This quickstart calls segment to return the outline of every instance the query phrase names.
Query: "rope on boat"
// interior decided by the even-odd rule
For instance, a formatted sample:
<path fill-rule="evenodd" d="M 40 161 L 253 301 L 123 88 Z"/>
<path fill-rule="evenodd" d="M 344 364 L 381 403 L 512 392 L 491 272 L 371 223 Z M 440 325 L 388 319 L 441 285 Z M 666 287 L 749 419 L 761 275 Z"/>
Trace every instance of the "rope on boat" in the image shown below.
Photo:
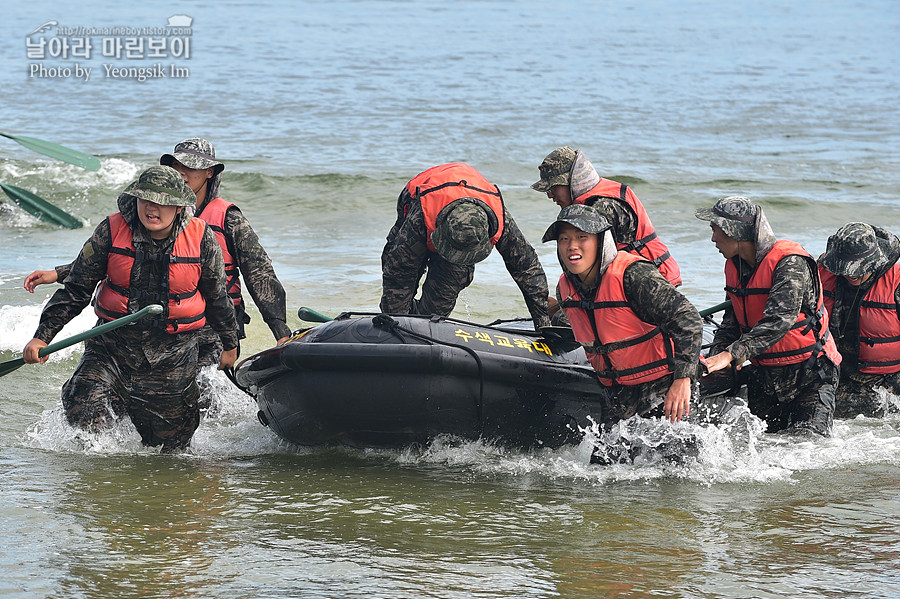
<path fill-rule="evenodd" d="M 477 407 L 479 425 L 481 429 L 480 436 L 483 436 L 484 428 L 483 407 L 484 385 L 484 369 L 482 361 L 479 355 L 475 351 L 468 347 L 434 338 L 430 336 L 418 333 L 409 329 L 403 327 L 393 318 L 386 314 L 379 314 L 373 318 L 373 325 L 395 335 L 403 341 L 403 337 L 397 332 L 403 332 L 410 336 L 433 344 L 446 346 L 459 349 L 471 355 L 474 359 L 478 367 L 479 393 Z"/>

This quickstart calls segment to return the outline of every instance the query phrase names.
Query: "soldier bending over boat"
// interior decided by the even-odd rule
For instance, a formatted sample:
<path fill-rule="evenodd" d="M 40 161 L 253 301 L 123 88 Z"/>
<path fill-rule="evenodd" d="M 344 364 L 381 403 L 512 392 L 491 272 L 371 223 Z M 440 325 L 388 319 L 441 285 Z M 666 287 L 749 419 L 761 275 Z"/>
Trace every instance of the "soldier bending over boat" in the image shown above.
<path fill-rule="evenodd" d="M 499 188 L 489 182 L 474 167 L 461 163 L 451 163 L 430 168 L 411 179 L 398 197 L 398 217 L 388 236 L 382 253 L 383 287 L 380 310 L 388 314 L 434 314 L 447 317 L 454 309 L 459 293 L 472 283 L 476 264 L 486 258 L 495 247 L 502 256 L 507 269 L 520 289 L 535 326 L 539 328 L 549 325 L 547 280 L 534 248 L 530 245 L 505 207 Z M 421 296 L 415 299 L 420 279 L 427 270 Z"/>

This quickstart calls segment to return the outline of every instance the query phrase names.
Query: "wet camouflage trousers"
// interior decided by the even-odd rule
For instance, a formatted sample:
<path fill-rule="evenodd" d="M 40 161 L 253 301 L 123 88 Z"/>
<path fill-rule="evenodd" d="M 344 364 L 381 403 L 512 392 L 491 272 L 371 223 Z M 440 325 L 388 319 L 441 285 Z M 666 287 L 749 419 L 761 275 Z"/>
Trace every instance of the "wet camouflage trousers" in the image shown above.
<path fill-rule="evenodd" d="M 474 266 L 452 264 L 434 253 L 428 261 L 425 279 L 422 285 L 422 292 L 419 300 L 413 300 L 413 306 L 411 312 L 426 315 L 434 314 L 449 316 L 455 306 L 460 292 L 469 286 L 474 278 Z"/>
<path fill-rule="evenodd" d="M 835 396 L 839 381 L 839 368 L 822 355 L 810 369 L 805 362 L 798 364 L 774 367 L 747 366 L 741 371 L 747 377 L 748 405 L 751 413 L 767 422 L 767 432 L 789 431 L 800 432 L 806 430 L 825 436 L 830 435 L 835 409 Z"/>
<path fill-rule="evenodd" d="M 128 415 L 146 446 L 162 446 L 164 451 L 173 451 L 187 447 L 199 423 L 200 415 L 198 407 L 199 389 L 196 381 L 198 348 L 197 337 L 181 338 L 161 361 L 148 362 L 140 348 L 116 348 L 101 337 L 87 340 L 83 357 L 71 378 L 63 385 L 61 396 L 67 419 L 70 424 L 96 433 L 112 426 L 117 419 Z"/>
<path fill-rule="evenodd" d="M 851 370 L 842 368 L 840 384 L 835 397 L 835 418 L 853 418 L 859 415 L 870 417 L 883 417 L 889 409 L 889 405 L 883 396 L 878 393 L 877 389 L 881 388 L 894 395 L 900 396 L 900 373 L 895 373 L 883 375 L 877 374 L 866 374 Z"/>
<path fill-rule="evenodd" d="M 659 379 L 637 385 L 615 385 L 611 387 L 605 387 L 601 385 L 603 410 L 602 420 L 607 429 L 621 420 L 627 419 L 637 414 L 643 417 L 662 417 L 665 398 L 674 379 L 674 375 L 668 375 Z M 699 396 L 699 383 L 692 381 L 691 404 L 692 411 Z"/>

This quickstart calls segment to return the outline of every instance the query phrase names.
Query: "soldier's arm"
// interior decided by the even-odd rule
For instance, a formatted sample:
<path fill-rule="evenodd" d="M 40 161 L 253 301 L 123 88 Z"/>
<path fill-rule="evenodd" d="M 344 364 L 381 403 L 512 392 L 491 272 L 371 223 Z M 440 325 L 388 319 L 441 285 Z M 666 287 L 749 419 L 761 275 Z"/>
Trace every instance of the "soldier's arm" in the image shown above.
<path fill-rule="evenodd" d="M 220 337 L 225 351 L 231 350 L 237 347 L 237 325 L 232 300 L 228 297 L 225 287 L 224 261 L 222 255 L 221 249 L 211 229 L 207 225 L 201 243 L 201 273 L 198 288 L 206 303 L 205 315 L 207 323 Z"/>
<path fill-rule="evenodd" d="M 508 271 L 522 292 L 527 307 L 536 327 L 550 326 L 548 303 L 548 285 L 546 275 L 534 249 L 524 236 L 504 206 L 504 227 L 503 232 L 495 247 L 501 255 Z"/>
<path fill-rule="evenodd" d="M 608 222 L 612 225 L 613 236 L 616 243 L 629 243 L 635 240 L 636 235 L 637 221 L 636 216 L 630 207 L 626 204 L 616 199 L 600 197 L 596 199 L 592 205 L 596 211 L 606 218 Z"/>
<path fill-rule="evenodd" d="M 423 213 L 419 205 L 413 204 L 404 221 L 387 242 L 381 255 L 383 290 L 380 305 L 381 312 L 392 314 L 406 314 L 410 312 L 413 300 L 418 289 L 419 280 L 424 270 L 427 256 L 426 229 Z"/>
<path fill-rule="evenodd" d="M 69 275 L 74 264 L 74 262 L 68 264 L 56 266 L 54 270 L 56 271 L 57 275 L 57 282 L 63 282 L 68 275 Z"/>
<path fill-rule="evenodd" d="M 800 256 L 791 255 L 784 258 L 776 265 L 773 275 L 773 284 L 764 308 L 764 315 L 750 331 L 744 334 L 728 348 L 734 358 L 736 364 L 761 354 L 783 338 L 795 323 L 803 305 L 804 293 L 812 288 L 813 282 L 806 260 Z"/>
<path fill-rule="evenodd" d="M 105 277 L 110 238 L 109 219 L 104 219 L 95 229 L 91 237 L 84 244 L 80 253 L 72 264 L 71 272 L 65 278 L 63 287 L 55 292 L 42 312 L 39 325 L 33 337 L 49 343 L 59 331 L 88 305 L 98 282 Z"/>
<path fill-rule="evenodd" d="M 702 320 L 697 310 L 672 284 L 667 281 L 651 263 L 642 261 L 633 263 L 626 268 L 623 278 L 623 286 L 626 298 L 631 308 L 639 318 L 650 324 L 659 326 L 660 330 L 673 340 L 675 365 L 674 378 L 696 378 L 697 367 L 702 343 Z"/>
<path fill-rule="evenodd" d="M 270 258 L 260 243 L 257 235 L 238 207 L 232 206 L 226 213 L 224 228 L 226 238 L 230 239 L 235 258 L 246 287 L 261 315 L 276 339 L 281 339 L 290 335 L 291 331 L 286 322 L 286 295 L 283 286 L 277 278 Z"/>

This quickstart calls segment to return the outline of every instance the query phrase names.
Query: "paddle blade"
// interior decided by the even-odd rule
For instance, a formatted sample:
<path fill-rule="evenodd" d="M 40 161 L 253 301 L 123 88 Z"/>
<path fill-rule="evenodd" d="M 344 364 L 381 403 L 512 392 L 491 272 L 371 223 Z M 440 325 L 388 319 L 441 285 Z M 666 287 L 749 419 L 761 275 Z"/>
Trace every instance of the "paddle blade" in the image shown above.
<path fill-rule="evenodd" d="M 43 140 L 27 136 L 15 135 L 0 133 L 0 136 L 6 137 L 34 151 L 45 155 L 80 167 L 90 171 L 98 171 L 101 165 L 97 157 L 69 148 Z"/>
<path fill-rule="evenodd" d="M 0 187 L 13 202 L 42 221 L 51 223 L 71 229 L 81 228 L 83 225 L 82 221 L 62 210 L 31 192 L 24 189 L 11 185 L 0 183 Z"/>
<path fill-rule="evenodd" d="M 25 364 L 24 359 L 20 357 L 15 359 L 0 363 L 0 377 L 5 375 L 16 370 Z"/>
<path fill-rule="evenodd" d="M 322 323 L 331 321 L 333 319 L 307 307 L 302 307 L 298 309 L 298 317 L 302 320 L 309 322 L 318 322 Z"/>

